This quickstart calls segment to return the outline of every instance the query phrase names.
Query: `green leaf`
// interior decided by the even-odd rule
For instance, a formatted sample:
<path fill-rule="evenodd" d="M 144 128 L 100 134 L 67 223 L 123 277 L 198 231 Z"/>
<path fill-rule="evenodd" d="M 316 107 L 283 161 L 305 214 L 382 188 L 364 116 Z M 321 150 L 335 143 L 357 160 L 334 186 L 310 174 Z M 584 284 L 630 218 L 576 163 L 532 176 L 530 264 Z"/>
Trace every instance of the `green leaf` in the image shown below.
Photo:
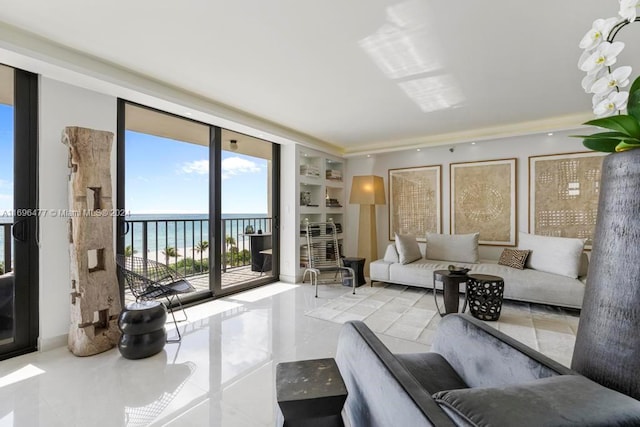
<path fill-rule="evenodd" d="M 620 142 L 615 148 L 616 153 L 617 152 L 628 151 L 628 150 L 640 148 L 640 143 L 629 143 L 622 141 L 624 142 Z"/>
<path fill-rule="evenodd" d="M 623 133 L 634 138 L 640 138 L 640 123 L 634 117 L 627 115 L 617 115 L 615 116 L 607 117 L 591 120 L 583 124 L 590 125 L 609 129 Z"/>
<path fill-rule="evenodd" d="M 615 139 L 621 141 L 633 142 L 636 141 L 640 144 L 640 139 L 636 138 L 629 137 L 628 135 L 618 132 L 604 132 L 600 133 L 596 133 L 591 135 L 572 135 L 572 137 L 576 137 L 586 139 L 590 139 L 594 140 L 599 139 Z"/>
<path fill-rule="evenodd" d="M 605 152 L 616 152 L 616 146 L 621 142 L 613 139 L 605 139 L 589 140 L 585 139 L 582 144 L 587 148 L 591 150 Z"/>
<path fill-rule="evenodd" d="M 627 105 L 627 110 L 629 115 L 633 117 L 640 122 L 640 76 L 633 82 L 629 92 L 630 93 Z"/>

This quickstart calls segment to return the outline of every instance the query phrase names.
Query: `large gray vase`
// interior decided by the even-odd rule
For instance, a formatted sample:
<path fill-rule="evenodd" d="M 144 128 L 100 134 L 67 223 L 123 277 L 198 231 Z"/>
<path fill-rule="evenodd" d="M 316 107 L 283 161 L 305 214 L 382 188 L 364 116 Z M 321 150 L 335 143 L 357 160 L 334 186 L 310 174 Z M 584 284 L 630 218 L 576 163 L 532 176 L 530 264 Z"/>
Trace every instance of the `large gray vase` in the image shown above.
<path fill-rule="evenodd" d="M 572 362 L 572 368 L 600 384 L 619 391 L 640 400 L 640 148 L 626 152 L 612 154 L 604 158 L 596 228 L 586 289 Z"/>

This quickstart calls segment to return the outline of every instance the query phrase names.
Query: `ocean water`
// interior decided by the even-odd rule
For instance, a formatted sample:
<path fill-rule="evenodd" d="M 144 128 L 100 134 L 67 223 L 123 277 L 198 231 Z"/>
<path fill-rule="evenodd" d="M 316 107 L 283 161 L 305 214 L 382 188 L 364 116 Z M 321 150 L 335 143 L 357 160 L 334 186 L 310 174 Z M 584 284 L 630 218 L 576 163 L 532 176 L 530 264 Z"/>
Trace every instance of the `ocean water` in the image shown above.
<path fill-rule="evenodd" d="M 133 214 L 125 218 L 130 224 L 128 232 L 125 236 L 125 246 L 131 246 L 137 253 L 141 253 L 143 248 L 143 223 L 147 222 L 147 248 L 149 252 L 159 253 L 167 247 L 173 247 L 186 254 L 189 258 L 192 254 L 191 248 L 196 247 L 200 242 L 208 241 L 209 223 L 206 214 Z M 248 225 L 252 226 L 255 232 L 262 230 L 266 233 L 271 232 L 271 219 L 265 214 L 222 214 L 223 235 L 233 237 L 236 247 L 243 249 L 249 238 L 243 235 Z M 4 238 L 3 227 L 0 226 L 0 261 L 4 260 Z"/>

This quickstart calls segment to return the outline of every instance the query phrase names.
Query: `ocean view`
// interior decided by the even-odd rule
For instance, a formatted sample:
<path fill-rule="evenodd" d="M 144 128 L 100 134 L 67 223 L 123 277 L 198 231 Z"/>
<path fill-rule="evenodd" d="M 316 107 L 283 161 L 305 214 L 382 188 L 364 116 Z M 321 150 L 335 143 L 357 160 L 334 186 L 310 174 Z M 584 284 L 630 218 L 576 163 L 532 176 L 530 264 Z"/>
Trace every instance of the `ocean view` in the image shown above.
<path fill-rule="evenodd" d="M 192 251 L 200 242 L 208 241 L 209 225 L 207 214 L 133 214 L 125 218 L 131 225 L 125 237 L 125 246 L 131 246 L 138 254 L 142 252 L 143 244 L 143 225 L 146 221 L 148 235 L 147 248 L 149 252 L 159 254 L 167 247 L 173 247 L 178 249 L 180 253 L 186 251 L 186 256 L 191 258 Z M 248 242 L 248 237 L 242 236 L 247 226 L 251 225 L 256 233 L 260 230 L 271 232 L 271 221 L 267 214 L 260 214 L 249 213 L 245 214 L 222 214 L 224 234 L 233 238 L 237 247 L 242 250 Z M 0 263 L 4 258 L 4 234 L 0 227 Z"/>

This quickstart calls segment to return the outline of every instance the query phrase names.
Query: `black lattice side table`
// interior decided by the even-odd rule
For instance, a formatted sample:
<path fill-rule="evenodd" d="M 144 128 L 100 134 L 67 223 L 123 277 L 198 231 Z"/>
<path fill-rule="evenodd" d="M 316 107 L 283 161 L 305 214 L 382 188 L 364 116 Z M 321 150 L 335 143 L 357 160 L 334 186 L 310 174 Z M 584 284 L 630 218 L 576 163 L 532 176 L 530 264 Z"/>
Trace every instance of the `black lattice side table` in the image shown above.
<path fill-rule="evenodd" d="M 469 274 L 467 284 L 467 297 L 465 303 L 465 308 L 468 303 L 470 312 L 472 316 L 481 320 L 491 321 L 495 321 L 499 319 L 503 302 L 504 288 L 504 281 L 502 277 L 482 274 Z"/>

